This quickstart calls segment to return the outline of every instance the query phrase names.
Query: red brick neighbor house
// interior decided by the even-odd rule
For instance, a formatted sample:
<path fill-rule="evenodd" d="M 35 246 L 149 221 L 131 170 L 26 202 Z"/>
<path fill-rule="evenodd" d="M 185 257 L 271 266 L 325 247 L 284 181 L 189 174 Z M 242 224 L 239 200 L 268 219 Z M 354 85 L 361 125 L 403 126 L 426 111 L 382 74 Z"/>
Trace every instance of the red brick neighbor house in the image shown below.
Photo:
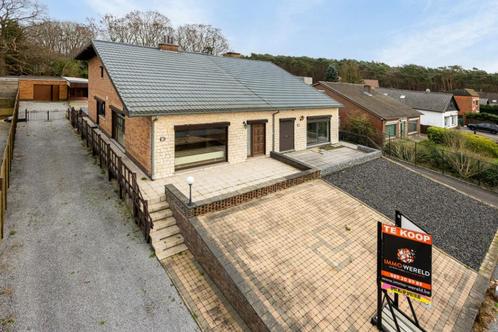
<path fill-rule="evenodd" d="M 340 128 L 347 128 L 349 119 L 356 116 L 364 116 L 368 118 L 377 131 L 385 136 L 398 137 L 403 137 L 420 133 L 420 117 L 421 113 L 406 105 L 381 94 L 374 89 L 369 85 L 320 81 L 313 86 L 317 89 L 323 91 L 329 96 L 341 103 L 344 107 L 340 109 Z"/>
<path fill-rule="evenodd" d="M 338 109 L 341 104 L 307 85 L 300 79 L 269 62 L 241 59 L 240 54 L 232 52 L 223 57 L 181 51 L 173 44 L 161 44 L 155 48 L 100 41 L 94 41 L 77 55 L 76 59 L 88 61 L 88 111 L 90 119 L 108 136 L 152 179 L 167 177 L 182 169 L 221 162 L 238 163 L 257 155 L 269 156 L 271 151 L 279 152 L 304 149 L 313 146 L 338 142 Z"/>
<path fill-rule="evenodd" d="M 463 89 L 460 89 L 453 91 L 454 97 L 459 109 L 458 116 L 463 116 L 467 113 L 475 113 L 479 112 L 480 104 L 480 98 L 478 93 L 472 89 L 467 88 Z"/>

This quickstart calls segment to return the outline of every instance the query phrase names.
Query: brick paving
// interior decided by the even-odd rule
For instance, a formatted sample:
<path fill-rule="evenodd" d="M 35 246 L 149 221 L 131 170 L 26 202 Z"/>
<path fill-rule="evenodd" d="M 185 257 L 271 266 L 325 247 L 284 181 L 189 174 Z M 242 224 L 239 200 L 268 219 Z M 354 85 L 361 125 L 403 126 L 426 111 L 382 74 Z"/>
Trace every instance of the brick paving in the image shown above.
<path fill-rule="evenodd" d="M 248 329 L 238 316 L 229 303 L 227 303 L 223 296 L 202 269 L 196 262 L 189 250 L 165 259 L 161 261 L 163 266 L 170 276 L 201 328 L 206 331 L 248 331 Z"/>
<path fill-rule="evenodd" d="M 242 279 L 247 292 L 246 297 L 260 317 L 271 330 L 306 331 L 310 330 L 361 331 L 374 330 L 369 321 L 375 311 L 376 295 L 376 221 L 387 223 L 391 221 L 342 191 L 320 180 L 315 180 L 230 209 L 198 217 L 199 222 L 209 236 L 208 241 L 223 253 L 227 271 L 232 274 L 232 278 Z M 414 304 L 422 325 L 427 331 L 451 331 L 478 274 L 435 247 L 433 253 L 433 303 L 431 307 Z M 402 301 L 402 308 L 407 309 L 406 301 Z"/>

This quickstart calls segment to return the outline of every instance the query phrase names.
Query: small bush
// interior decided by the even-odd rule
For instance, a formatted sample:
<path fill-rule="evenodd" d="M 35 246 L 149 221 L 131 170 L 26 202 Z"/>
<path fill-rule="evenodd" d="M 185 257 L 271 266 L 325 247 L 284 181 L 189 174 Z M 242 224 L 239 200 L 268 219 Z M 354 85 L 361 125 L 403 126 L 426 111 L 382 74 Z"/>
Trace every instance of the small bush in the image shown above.
<path fill-rule="evenodd" d="M 432 143 L 446 145 L 453 145 L 460 143 L 459 131 L 444 128 L 434 127 L 428 127 L 427 132 L 428 138 Z"/>
<path fill-rule="evenodd" d="M 494 158 L 498 158 L 498 144 L 492 140 L 486 137 L 466 132 L 462 132 L 457 130 L 434 127 L 430 127 L 427 132 L 429 141 L 434 144 L 440 144 L 449 147 L 454 150 L 468 150 L 471 152 L 479 154 L 483 157 Z"/>

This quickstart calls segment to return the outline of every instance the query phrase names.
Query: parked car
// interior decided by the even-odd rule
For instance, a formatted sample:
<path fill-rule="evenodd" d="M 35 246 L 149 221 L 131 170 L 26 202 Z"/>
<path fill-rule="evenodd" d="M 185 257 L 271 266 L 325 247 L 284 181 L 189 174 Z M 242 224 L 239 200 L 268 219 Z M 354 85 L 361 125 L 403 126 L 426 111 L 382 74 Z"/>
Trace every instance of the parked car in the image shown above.
<path fill-rule="evenodd" d="M 498 126 L 497 124 L 485 123 L 481 123 L 477 124 L 470 124 L 466 127 L 468 127 L 468 129 L 475 131 L 484 131 L 489 132 L 493 134 L 497 134 L 498 132 Z"/>

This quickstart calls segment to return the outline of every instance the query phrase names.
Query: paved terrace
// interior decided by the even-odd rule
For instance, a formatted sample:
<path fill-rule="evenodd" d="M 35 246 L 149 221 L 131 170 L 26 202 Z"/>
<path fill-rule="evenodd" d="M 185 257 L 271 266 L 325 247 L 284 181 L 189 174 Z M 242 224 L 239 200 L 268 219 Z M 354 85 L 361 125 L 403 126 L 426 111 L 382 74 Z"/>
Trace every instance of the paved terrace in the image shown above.
<path fill-rule="evenodd" d="M 340 142 L 339 144 L 316 147 L 301 151 L 297 151 L 286 153 L 287 157 L 294 159 L 309 166 L 320 170 L 322 176 L 356 165 L 381 157 L 381 151 L 344 142 Z"/>
<path fill-rule="evenodd" d="M 194 202 L 237 191 L 247 187 L 257 185 L 272 180 L 284 177 L 299 172 L 299 170 L 269 157 L 256 157 L 254 158 L 249 158 L 244 162 L 235 164 L 223 163 L 200 168 L 196 168 L 177 172 L 174 176 L 169 177 L 152 181 L 140 179 L 139 184 L 144 191 L 144 198 L 149 199 L 157 197 L 164 196 L 164 186 L 171 183 L 187 197 L 189 196 L 189 189 L 185 179 L 189 176 L 193 176 L 195 180 L 192 189 L 192 199 Z"/>
<path fill-rule="evenodd" d="M 347 194 L 321 180 L 314 180 L 230 209 L 201 216 L 193 220 L 210 247 L 215 250 L 228 275 L 237 283 L 258 315 L 271 330 L 303 331 L 314 330 L 343 331 L 374 331 L 369 321 L 375 311 L 376 299 L 376 229 L 377 221 L 389 223 L 388 219 Z M 433 253 L 433 281 L 434 291 L 432 308 L 428 308 L 415 304 L 421 323 L 427 331 L 451 331 L 463 307 L 476 278 L 476 273 L 435 247 Z M 405 310 L 407 301 L 402 301 Z"/>

